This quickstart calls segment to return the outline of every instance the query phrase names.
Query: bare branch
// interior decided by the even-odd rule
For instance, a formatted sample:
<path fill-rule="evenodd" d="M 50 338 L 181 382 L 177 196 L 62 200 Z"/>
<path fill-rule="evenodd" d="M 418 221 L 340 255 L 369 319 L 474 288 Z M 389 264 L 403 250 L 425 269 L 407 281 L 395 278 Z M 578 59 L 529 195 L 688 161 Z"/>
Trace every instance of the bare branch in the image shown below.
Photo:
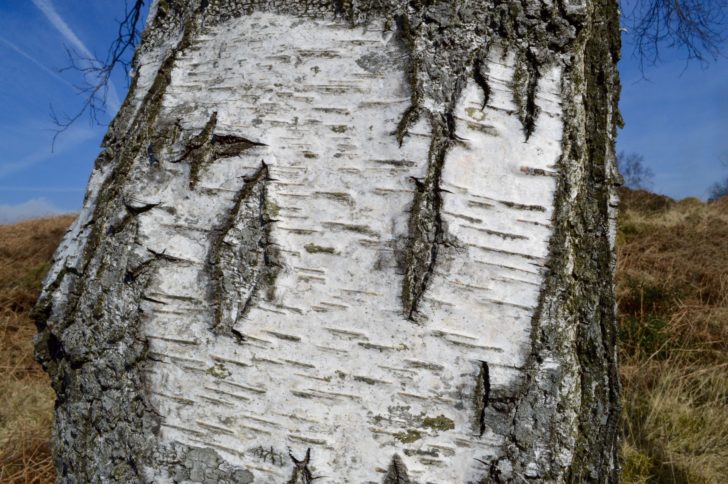
<path fill-rule="evenodd" d="M 617 154 L 617 161 L 619 170 L 623 177 L 625 186 L 631 189 L 646 189 L 651 186 L 654 175 L 653 171 L 644 164 L 644 157 L 637 153 L 627 153 L 623 151 Z"/>
<path fill-rule="evenodd" d="M 640 66 L 644 72 L 645 64 L 653 65 L 660 61 L 660 47 L 668 47 L 685 51 L 688 60 L 695 60 L 706 63 L 709 59 L 716 60 L 720 57 L 722 48 L 726 40 L 725 28 L 728 23 L 728 0 L 636 0 L 628 3 L 633 6 L 631 11 L 624 14 L 625 24 L 631 32 L 635 42 L 634 51 L 640 61 Z"/>
<path fill-rule="evenodd" d="M 101 126 L 100 117 L 106 113 L 107 102 L 112 73 L 119 67 L 123 69 L 125 76 L 128 80 L 134 51 L 141 36 L 140 28 L 144 0 L 125 1 L 124 17 L 118 21 L 118 29 L 116 37 L 110 46 L 103 62 L 95 58 L 82 57 L 77 53 L 66 48 L 69 64 L 60 71 L 72 70 L 80 72 L 84 79 L 84 84 L 76 87 L 79 94 L 85 99 L 79 110 L 70 115 L 66 114 L 58 115 L 51 105 L 51 118 L 56 126 L 52 143 L 54 147 L 57 137 L 83 116 L 88 113 L 90 123 Z"/>

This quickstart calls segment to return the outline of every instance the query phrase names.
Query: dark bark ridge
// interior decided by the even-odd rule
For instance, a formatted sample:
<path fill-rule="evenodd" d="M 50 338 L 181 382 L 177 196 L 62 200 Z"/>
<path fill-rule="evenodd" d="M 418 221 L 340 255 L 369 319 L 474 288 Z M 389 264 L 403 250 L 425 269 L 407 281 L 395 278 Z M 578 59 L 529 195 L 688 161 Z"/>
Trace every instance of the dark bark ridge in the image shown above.
<path fill-rule="evenodd" d="M 157 125 L 157 119 L 176 58 L 189 44 L 200 24 L 195 11 L 190 11 L 168 30 L 175 34 L 181 30 L 178 43 L 167 52 L 151 86 L 137 107 L 132 96 L 128 96 L 106 135 L 95 169 L 108 172 L 94 201 L 92 219 L 83 229 L 85 235 L 81 256 L 73 266 L 63 265 L 53 281 L 47 281 L 45 289 L 33 312 L 39 332 L 35 341 L 36 357 L 49 374 L 57 396 L 53 440 L 58 482 L 145 482 L 144 466 L 164 466 L 165 459 L 160 457 L 155 435 L 159 432 L 160 418 L 149 402 L 143 367 L 148 359 L 146 342 L 139 333 L 142 313 L 140 307 L 146 287 L 155 268 L 166 261 L 164 255 L 138 251 L 135 242 L 137 231 L 136 215 L 155 206 L 136 207 L 124 201 L 123 189 L 132 179 L 147 179 L 156 164 L 148 162 L 148 146 L 163 145 L 170 131 Z M 218 482 L 252 482 L 247 471 L 230 468 Z M 195 467 L 216 465 L 209 457 L 204 463 L 182 457 L 173 459 L 177 465 Z M 61 289 L 67 296 L 62 302 L 53 297 Z M 180 456 L 187 455 L 187 450 L 180 450 Z"/>
<path fill-rule="evenodd" d="M 504 456 L 490 464 L 490 479 L 496 482 L 507 482 L 519 476 L 535 480 L 565 480 L 569 482 L 618 482 L 619 417 L 620 411 L 616 343 L 615 295 L 613 286 L 614 252 L 609 240 L 609 221 L 614 212 L 615 189 L 619 182 L 614 153 L 615 128 L 620 121 L 618 109 L 619 82 L 616 64 L 619 55 L 618 4 L 609 0 L 599 0 L 590 5 L 584 25 L 580 29 L 573 55 L 564 73 L 563 94 L 565 119 L 563 149 L 554 212 L 555 231 L 550 243 L 549 270 L 532 323 L 532 347 L 519 399 L 501 398 L 497 404 L 510 409 L 513 417 Z M 578 375 L 576 394 L 569 394 L 561 384 L 567 375 L 549 368 L 548 361 L 567 361 L 574 356 Z M 536 455 L 534 435 L 549 435 L 547 449 L 571 449 L 570 465 L 558 464 L 555 452 Z M 567 407 L 576 409 L 578 428 L 570 435 L 563 431 L 567 419 L 564 414 Z M 583 94 L 583 104 L 574 101 Z"/>
<path fill-rule="evenodd" d="M 213 331 L 217 334 L 223 334 L 243 340 L 242 335 L 234 328 L 235 324 L 243 319 L 260 293 L 264 294 L 267 299 L 272 299 L 275 285 L 275 279 L 279 270 L 278 252 L 270 237 L 271 223 L 267 209 L 266 184 L 269 175 L 267 166 L 263 163 L 253 176 L 245 181 L 235 197 L 234 204 L 222 226 L 215 230 L 211 246 L 209 259 L 213 293 L 210 298 L 215 308 Z"/>
<path fill-rule="evenodd" d="M 388 468 L 383 484 L 410 484 L 411 480 L 409 479 L 406 466 L 399 455 L 395 454 Z"/>
<path fill-rule="evenodd" d="M 475 423 L 474 427 L 480 437 L 482 437 L 487 427 L 487 417 L 486 410 L 490 402 L 490 394 L 491 390 L 490 385 L 490 373 L 488 365 L 486 362 L 481 362 L 480 369 L 478 373 L 474 396 L 476 413 L 475 416 Z"/>
<path fill-rule="evenodd" d="M 287 482 L 287 484 L 310 484 L 313 482 L 314 478 L 309 468 L 311 457 L 311 449 L 308 448 L 305 455 L 302 459 L 298 459 L 291 453 L 289 455 L 294 465 L 291 478 Z"/>
<path fill-rule="evenodd" d="M 190 166 L 189 181 L 189 189 L 194 189 L 199 181 L 200 175 L 205 166 L 220 158 L 238 156 L 243 152 L 256 146 L 263 146 L 263 144 L 242 137 L 231 135 L 221 135 L 214 132 L 217 125 L 217 113 L 213 112 L 209 120 L 201 132 L 190 140 L 184 152 L 178 161 L 188 160 Z"/>

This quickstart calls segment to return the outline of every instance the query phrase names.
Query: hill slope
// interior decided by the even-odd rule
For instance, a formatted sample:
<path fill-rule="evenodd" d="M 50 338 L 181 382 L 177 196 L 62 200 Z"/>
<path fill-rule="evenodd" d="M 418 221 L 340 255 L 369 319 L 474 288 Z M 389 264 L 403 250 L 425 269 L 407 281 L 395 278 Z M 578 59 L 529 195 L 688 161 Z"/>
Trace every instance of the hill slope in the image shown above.
<path fill-rule="evenodd" d="M 49 455 L 48 441 L 52 419 L 53 395 L 48 378 L 33 359 L 32 340 L 36 330 L 29 316 L 38 294 L 43 277 L 49 266 L 50 259 L 63 234 L 74 217 L 64 216 L 18 223 L 14 225 L 0 225 L 0 483 L 23 482 L 51 482 L 55 474 Z"/>
<path fill-rule="evenodd" d="M 643 191 L 623 191 L 619 223 L 617 288 L 620 316 L 621 369 L 624 395 L 624 482 L 724 482 L 728 477 L 728 196 L 709 205 L 692 198 L 678 202 Z"/>

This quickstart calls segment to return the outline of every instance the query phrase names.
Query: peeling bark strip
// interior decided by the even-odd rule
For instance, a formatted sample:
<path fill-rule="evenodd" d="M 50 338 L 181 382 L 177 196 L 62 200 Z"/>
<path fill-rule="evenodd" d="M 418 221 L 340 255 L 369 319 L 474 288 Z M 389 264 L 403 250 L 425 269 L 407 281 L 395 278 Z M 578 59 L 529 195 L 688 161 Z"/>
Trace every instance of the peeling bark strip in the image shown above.
<path fill-rule="evenodd" d="M 222 226 L 215 231 L 216 235 L 211 245 L 210 258 L 214 291 L 211 300 L 215 310 L 215 318 L 213 324 L 213 331 L 218 334 L 232 335 L 240 339 L 244 339 L 233 326 L 244 318 L 259 293 L 264 291 L 266 299 L 272 299 L 274 292 L 274 282 L 279 268 L 277 251 L 271 240 L 271 220 L 267 212 L 266 183 L 269 176 L 268 168 L 264 162 L 254 175 L 245 181 L 242 187 L 235 196 L 234 204 Z"/>

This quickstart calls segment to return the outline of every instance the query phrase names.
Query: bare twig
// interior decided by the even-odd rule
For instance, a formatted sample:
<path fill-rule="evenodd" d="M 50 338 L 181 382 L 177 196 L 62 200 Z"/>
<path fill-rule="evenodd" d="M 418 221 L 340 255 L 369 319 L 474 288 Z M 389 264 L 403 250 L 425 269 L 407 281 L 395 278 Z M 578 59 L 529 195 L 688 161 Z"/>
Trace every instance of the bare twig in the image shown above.
<path fill-rule="evenodd" d="M 84 99 L 82 106 L 73 114 L 58 114 L 51 105 L 51 118 L 56 126 L 53 141 L 54 146 L 57 137 L 83 116 L 88 113 L 91 124 L 101 125 L 100 118 L 106 111 L 111 75 L 118 67 L 122 68 L 128 80 L 129 76 L 133 54 L 141 36 L 140 25 L 142 17 L 142 10 L 145 0 L 125 0 L 125 15 L 118 23 L 117 36 L 111 44 L 103 62 L 95 58 L 82 57 L 76 52 L 66 49 L 69 60 L 69 65 L 61 70 L 74 70 L 83 74 L 84 84 L 76 87 L 79 93 Z"/>
<path fill-rule="evenodd" d="M 728 0 L 635 0 L 628 2 L 623 1 L 623 5 L 631 5 L 631 11 L 624 14 L 624 21 L 634 40 L 634 52 L 638 58 L 643 72 L 646 65 L 653 65 L 660 61 L 660 48 L 665 47 L 683 50 L 686 54 L 687 60 L 696 60 L 703 63 L 711 59 L 716 60 L 720 57 L 722 48 L 726 40 L 725 28 L 728 23 Z"/>

